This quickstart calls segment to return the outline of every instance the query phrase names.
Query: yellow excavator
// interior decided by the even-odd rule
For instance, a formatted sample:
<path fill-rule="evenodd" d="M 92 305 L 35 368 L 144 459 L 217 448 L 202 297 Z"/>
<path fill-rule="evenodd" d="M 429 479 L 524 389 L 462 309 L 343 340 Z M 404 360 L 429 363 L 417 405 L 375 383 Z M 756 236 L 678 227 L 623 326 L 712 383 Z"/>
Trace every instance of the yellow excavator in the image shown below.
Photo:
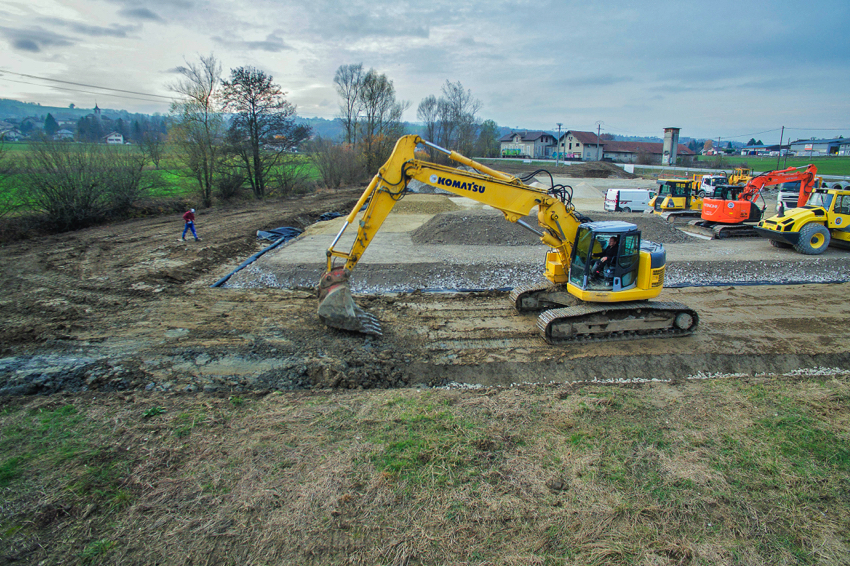
<path fill-rule="evenodd" d="M 659 295 L 663 287 L 666 253 L 660 244 L 641 240 L 641 233 L 634 224 L 617 221 L 592 222 L 573 209 L 571 187 L 551 183 L 550 189 L 528 185 L 522 179 L 500 172 L 412 135 L 400 137 L 388 160 L 371 181 L 326 252 L 327 266 L 317 288 L 319 301 L 318 316 L 329 327 L 375 335 L 382 335 L 378 319 L 355 304 L 351 293 L 350 275 L 397 201 L 406 193 L 409 181 L 414 180 L 483 203 L 501 211 L 507 221 L 520 224 L 535 233 L 551 249 L 546 253 L 545 276 L 549 283 L 515 287 L 509 297 L 519 312 L 541 312 L 536 322 L 545 340 L 551 344 L 589 340 L 617 340 L 688 335 L 698 327 L 698 314 L 687 306 L 672 302 L 648 301 Z M 416 159 L 415 150 L 420 143 L 473 170 L 462 170 Z M 357 222 L 357 235 L 348 251 L 337 250 L 336 246 L 346 229 Z M 536 208 L 538 227 L 534 227 L 522 220 Z M 355 219 L 365 205 L 362 218 Z"/>

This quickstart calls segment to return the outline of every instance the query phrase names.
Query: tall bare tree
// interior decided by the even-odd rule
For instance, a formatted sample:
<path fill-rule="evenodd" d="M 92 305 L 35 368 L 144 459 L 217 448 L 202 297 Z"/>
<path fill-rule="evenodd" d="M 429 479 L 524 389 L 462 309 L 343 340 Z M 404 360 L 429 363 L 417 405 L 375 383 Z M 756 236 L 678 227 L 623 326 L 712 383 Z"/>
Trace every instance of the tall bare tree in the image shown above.
<path fill-rule="evenodd" d="M 145 156 L 154 163 L 156 169 L 159 170 L 161 161 L 164 155 L 165 147 L 165 135 L 155 130 L 147 130 L 140 134 L 138 142 L 139 147 Z"/>
<path fill-rule="evenodd" d="M 176 116 L 178 122 L 173 130 L 173 140 L 182 151 L 183 158 L 198 183 L 204 206 L 211 206 L 216 174 L 222 152 L 224 125 L 218 98 L 221 85 L 221 67 L 215 56 L 199 56 L 200 62 L 186 62 L 186 66 L 178 68 L 181 78 L 169 88 L 181 97 L 172 104 L 171 110 Z"/>
<path fill-rule="evenodd" d="M 499 128 L 495 121 L 491 120 L 484 120 L 481 124 L 479 128 L 478 136 L 475 147 L 475 155 L 481 157 L 498 157 L 500 152 L 499 135 Z"/>
<path fill-rule="evenodd" d="M 420 102 L 417 108 L 417 116 L 424 126 L 424 134 L 426 138 L 434 143 L 440 142 L 439 136 L 440 112 L 438 99 L 433 95 L 429 95 Z M 429 148 L 432 160 L 435 158 L 434 150 Z"/>
<path fill-rule="evenodd" d="M 8 150 L 6 149 L 4 136 L 0 133 L 0 218 L 1 218 L 16 208 L 16 204 L 17 200 L 16 195 L 11 189 L 7 189 L 13 169 L 10 161 L 8 158 Z"/>
<path fill-rule="evenodd" d="M 339 120 L 341 121 L 345 131 L 345 142 L 352 145 L 356 143 L 358 118 L 362 103 L 360 95 L 364 77 L 362 62 L 357 64 L 342 65 L 337 69 L 334 79 L 337 91 L 341 99 Z"/>
<path fill-rule="evenodd" d="M 463 86 L 460 81 L 453 83 L 447 80 L 442 89 L 444 105 L 442 113 L 444 142 L 449 149 L 454 149 L 463 154 L 471 154 L 474 148 L 477 129 L 477 114 L 481 107 L 481 102 L 472 96 L 471 90 L 464 90 Z"/>
<path fill-rule="evenodd" d="M 228 133 L 228 141 L 232 143 L 244 163 L 246 174 L 256 198 L 261 199 L 266 195 L 268 172 L 279 163 L 282 155 L 292 149 L 309 136 L 309 128 L 295 125 L 296 106 L 285 99 L 285 95 L 280 86 L 273 82 L 273 77 L 258 69 L 251 67 L 241 67 L 231 70 L 231 78 L 223 83 L 222 98 L 225 110 L 236 114 Z"/>
<path fill-rule="evenodd" d="M 361 135 L 361 144 L 365 160 L 367 171 L 374 171 L 385 161 L 403 130 L 401 120 L 403 112 L 409 107 L 409 103 L 396 100 L 393 82 L 383 75 L 371 68 L 364 77 L 360 97 L 362 104 L 363 116 L 360 123 Z"/>

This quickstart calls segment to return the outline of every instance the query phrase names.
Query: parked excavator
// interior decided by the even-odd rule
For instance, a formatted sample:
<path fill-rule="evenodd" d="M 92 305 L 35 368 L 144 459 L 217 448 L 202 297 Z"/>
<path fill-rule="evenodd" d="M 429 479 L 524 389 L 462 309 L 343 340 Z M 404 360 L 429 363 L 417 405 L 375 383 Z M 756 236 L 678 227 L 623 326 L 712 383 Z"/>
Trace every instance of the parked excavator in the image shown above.
<path fill-rule="evenodd" d="M 318 316 L 329 327 L 381 336 L 380 321 L 354 303 L 350 285 L 350 275 L 393 207 L 407 193 L 409 181 L 414 180 L 483 203 L 501 211 L 507 221 L 519 224 L 532 231 L 550 248 L 545 257 L 545 284 L 515 287 L 509 297 L 519 312 L 540 312 L 537 325 L 545 340 L 551 344 L 598 340 L 617 340 L 688 335 L 697 328 L 699 317 L 695 311 L 680 303 L 649 301 L 659 295 L 663 287 L 666 253 L 660 244 L 641 240 L 641 233 L 634 224 L 617 221 L 592 222 L 574 209 L 570 187 L 553 183 L 547 188 L 526 184 L 533 176 L 518 178 L 493 169 L 413 135 L 407 135 L 399 139 L 392 153 L 364 191 L 326 252 L 327 266 L 318 285 Z M 446 155 L 453 161 L 473 170 L 463 170 L 418 159 L 414 153 L 420 144 Z M 337 245 L 346 229 L 356 223 L 357 233 L 349 251 L 336 250 Z M 537 229 L 522 220 L 537 207 Z M 365 210 L 358 221 L 357 216 L 365 205 Z M 335 257 L 344 262 L 335 266 Z"/>
<path fill-rule="evenodd" d="M 757 237 L 756 224 L 761 220 L 767 204 L 761 194 L 765 187 L 793 181 L 800 181 L 800 199 L 808 198 L 816 177 L 817 167 L 811 164 L 804 168 L 800 167 L 768 172 L 752 177 L 744 187 L 730 185 L 717 187 L 715 198 L 704 198 L 702 208 L 701 219 L 689 222 L 688 230 L 718 239 L 730 237 Z M 760 207 L 756 201 L 761 197 L 762 202 Z"/>
<path fill-rule="evenodd" d="M 648 204 L 653 208 L 653 213 L 658 214 L 670 222 L 674 221 L 676 218 L 699 217 L 703 201 L 697 194 L 700 181 L 695 179 L 657 179 L 658 188 L 656 195 Z"/>

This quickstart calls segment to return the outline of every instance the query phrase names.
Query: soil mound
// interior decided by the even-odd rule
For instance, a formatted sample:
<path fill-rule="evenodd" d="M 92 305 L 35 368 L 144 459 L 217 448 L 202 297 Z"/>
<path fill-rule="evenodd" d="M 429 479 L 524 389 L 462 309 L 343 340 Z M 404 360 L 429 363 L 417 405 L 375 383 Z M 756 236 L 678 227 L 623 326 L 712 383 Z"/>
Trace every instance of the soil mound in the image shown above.
<path fill-rule="evenodd" d="M 540 244 L 539 237 L 521 226 L 507 222 L 501 214 L 488 210 L 462 210 L 437 215 L 410 234 L 415 244 L 445 244 L 518 246 Z M 684 233 L 657 215 L 630 213 L 607 213 L 597 212 L 589 214 L 593 220 L 619 220 L 635 224 L 641 230 L 642 239 L 664 244 L 697 242 L 697 239 Z M 531 226 L 537 226 L 537 216 L 533 215 L 522 219 Z"/>
<path fill-rule="evenodd" d="M 555 162 L 547 163 L 500 162 L 486 164 L 497 170 L 517 176 L 534 172 L 541 169 L 546 170 L 553 174 L 562 175 L 578 178 L 604 178 L 635 179 L 639 176 L 626 172 L 623 168 L 608 162 L 573 162 L 568 165 L 556 165 Z M 538 175 L 538 178 L 546 177 Z"/>
<path fill-rule="evenodd" d="M 518 246 L 540 244 L 539 237 L 520 225 L 507 222 L 501 214 L 490 210 L 467 210 L 438 214 L 411 233 L 414 244 L 480 245 Z M 537 225 L 537 216 L 526 216 L 523 221 L 533 226 Z"/>

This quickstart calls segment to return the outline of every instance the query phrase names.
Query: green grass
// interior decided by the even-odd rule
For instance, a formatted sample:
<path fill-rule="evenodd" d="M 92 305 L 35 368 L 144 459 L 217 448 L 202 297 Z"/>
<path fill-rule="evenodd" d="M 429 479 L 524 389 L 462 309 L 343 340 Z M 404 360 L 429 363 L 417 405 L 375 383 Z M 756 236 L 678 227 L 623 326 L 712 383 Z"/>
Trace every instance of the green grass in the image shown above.
<path fill-rule="evenodd" d="M 142 563 L 153 552 L 185 547 L 188 561 L 227 563 L 240 548 L 250 548 L 256 563 L 307 563 L 317 548 L 341 559 L 359 552 L 363 563 L 384 563 L 397 552 L 417 557 L 418 563 L 603 564 L 843 564 L 850 541 L 850 448 L 847 430 L 850 384 L 845 375 L 815 380 L 768 378 L 614 388 L 598 386 L 529 387 L 474 391 L 412 390 L 221 397 L 141 397 L 134 406 L 119 396 L 97 396 L 96 406 L 35 398 L 0 411 L 0 488 L 18 515 L 0 515 L 0 537 L 19 546 L 37 536 L 54 552 L 45 563 L 116 561 L 119 548 L 126 563 Z M 67 513 L 46 524 L 31 501 L 57 501 Z M 365 539 L 353 530 L 364 526 L 392 536 Z M 145 412 L 167 406 L 167 412 L 144 418 Z M 83 510 L 93 502 L 97 507 L 84 522 Z"/>
<path fill-rule="evenodd" d="M 735 166 L 745 165 L 758 172 L 762 172 L 793 167 L 804 167 L 809 164 L 815 164 L 819 175 L 844 176 L 850 177 L 850 157 L 839 156 L 810 158 L 805 156 L 783 157 L 779 159 L 777 168 L 777 157 L 733 156 L 723 157 L 723 168 L 730 169 Z M 696 162 L 692 167 L 698 167 L 704 163 L 713 163 L 713 157 L 700 157 L 700 161 Z"/>

